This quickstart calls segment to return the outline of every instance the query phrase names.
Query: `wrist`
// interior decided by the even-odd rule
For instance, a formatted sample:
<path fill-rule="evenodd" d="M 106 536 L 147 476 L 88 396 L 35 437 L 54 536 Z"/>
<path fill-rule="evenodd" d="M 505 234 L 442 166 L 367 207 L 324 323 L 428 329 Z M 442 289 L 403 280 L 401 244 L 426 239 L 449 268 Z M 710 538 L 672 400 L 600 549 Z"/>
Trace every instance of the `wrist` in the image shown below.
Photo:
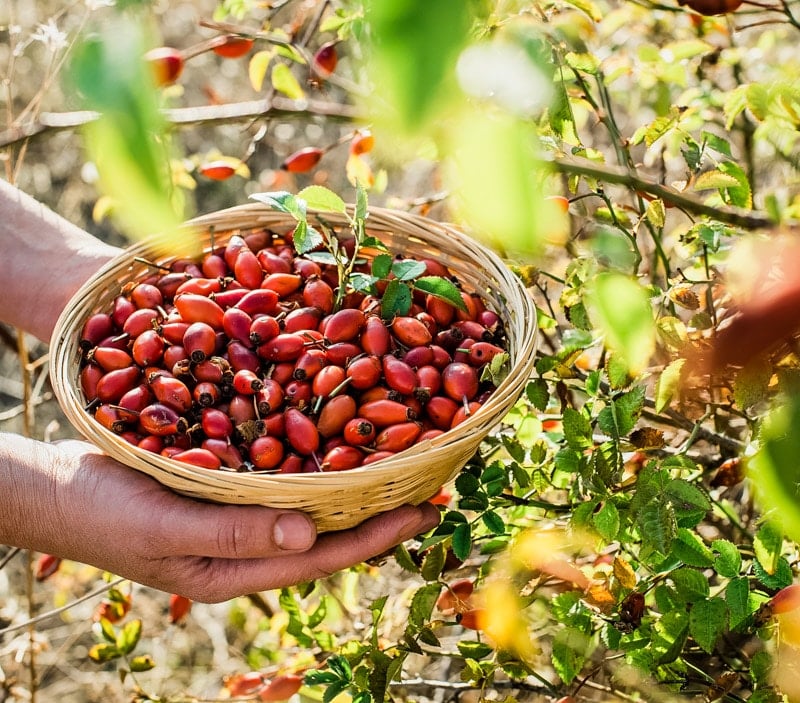
<path fill-rule="evenodd" d="M 0 542 L 12 546 L 34 549 L 38 551 L 49 551 L 55 546 L 53 536 L 64 528 L 58 528 L 58 516 L 56 494 L 58 489 L 57 454 L 51 445 L 12 434 L 0 433 L 0 463 L 4 468 L 0 476 Z"/>

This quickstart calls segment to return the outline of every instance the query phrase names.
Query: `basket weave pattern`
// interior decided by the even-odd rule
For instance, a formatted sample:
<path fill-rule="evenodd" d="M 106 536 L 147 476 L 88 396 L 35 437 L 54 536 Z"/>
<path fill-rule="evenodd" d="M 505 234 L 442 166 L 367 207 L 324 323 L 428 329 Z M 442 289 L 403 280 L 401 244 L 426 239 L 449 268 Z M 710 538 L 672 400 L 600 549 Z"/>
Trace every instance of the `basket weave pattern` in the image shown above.
<path fill-rule="evenodd" d="M 164 266 L 179 256 L 160 254 L 155 240 L 137 243 L 96 273 L 75 295 L 58 320 L 51 343 L 50 373 L 56 396 L 68 420 L 88 440 L 119 461 L 145 473 L 182 494 L 223 503 L 254 504 L 307 511 L 316 521 L 320 532 L 349 528 L 373 515 L 407 503 L 418 504 L 433 495 L 440 486 L 453 479 L 476 450 L 482 439 L 497 425 L 522 392 L 533 367 L 537 337 L 535 305 L 521 283 L 495 254 L 452 227 L 415 215 L 379 208 L 370 208 L 367 233 L 381 239 L 391 252 L 417 259 L 430 258 L 446 265 L 467 291 L 478 292 L 503 321 L 512 370 L 480 409 L 452 430 L 380 462 L 347 471 L 310 474 L 270 474 L 207 470 L 134 447 L 96 421 L 87 411 L 79 380 L 81 357 L 79 338 L 84 321 L 97 310 L 109 310 L 124 286 L 153 272 L 139 257 Z M 233 234 L 263 227 L 282 234 L 292 230 L 295 221 L 288 215 L 257 204 L 248 204 L 196 218 L 185 225 L 205 250 L 222 245 Z M 324 221 L 335 228 L 346 227 L 346 217 L 325 212 Z"/>

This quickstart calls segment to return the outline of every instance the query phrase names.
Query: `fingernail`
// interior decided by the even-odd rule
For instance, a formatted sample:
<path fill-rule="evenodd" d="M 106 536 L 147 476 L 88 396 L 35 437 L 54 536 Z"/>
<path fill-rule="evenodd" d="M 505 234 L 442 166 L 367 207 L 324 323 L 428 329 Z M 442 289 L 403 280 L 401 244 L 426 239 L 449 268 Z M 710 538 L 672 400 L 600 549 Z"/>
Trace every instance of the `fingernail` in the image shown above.
<path fill-rule="evenodd" d="M 285 513 L 279 516 L 273 527 L 273 541 L 279 548 L 287 550 L 304 550 L 309 548 L 314 542 L 316 535 L 315 527 L 308 517 L 297 513 Z"/>

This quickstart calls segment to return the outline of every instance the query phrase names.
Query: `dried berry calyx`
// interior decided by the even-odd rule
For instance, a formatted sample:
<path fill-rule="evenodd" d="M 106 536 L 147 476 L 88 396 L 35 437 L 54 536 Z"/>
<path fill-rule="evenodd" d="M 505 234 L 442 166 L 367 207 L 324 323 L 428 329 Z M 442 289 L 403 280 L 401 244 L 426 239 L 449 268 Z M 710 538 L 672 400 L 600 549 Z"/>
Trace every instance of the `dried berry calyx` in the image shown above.
<path fill-rule="evenodd" d="M 332 228 L 323 217 L 308 221 L 309 203 L 344 211 L 336 195 L 314 186 L 298 195 L 275 193 L 258 198 L 295 215 L 295 229 L 215 232 L 210 247 L 199 259 L 142 265 L 140 277 L 125 286 L 109 307 L 88 317 L 80 332 L 80 383 L 89 411 L 102 426 L 135 446 L 202 469 L 283 473 L 349 471 L 403 451 L 420 441 L 431 441 L 474 415 L 497 386 L 494 366 L 507 359 L 502 321 L 476 294 L 464 292 L 441 262 L 396 256 L 366 230 L 367 205 L 362 191 L 347 224 Z"/>

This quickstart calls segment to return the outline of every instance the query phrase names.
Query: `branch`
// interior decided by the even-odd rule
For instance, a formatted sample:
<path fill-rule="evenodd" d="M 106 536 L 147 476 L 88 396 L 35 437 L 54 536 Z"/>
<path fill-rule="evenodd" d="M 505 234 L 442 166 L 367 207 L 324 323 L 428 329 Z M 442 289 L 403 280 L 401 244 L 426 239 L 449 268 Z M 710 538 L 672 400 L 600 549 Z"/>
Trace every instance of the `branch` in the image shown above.
<path fill-rule="evenodd" d="M 587 159 L 565 156 L 558 156 L 551 163 L 557 171 L 571 175 L 580 175 L 592 177 L 605 182 L 623 185 L 652 195 L 687 212 L 699 215 L 704 215 L 720 222 L 745 229 L 772 229 L 779 225 L 764 213 L 728 206 L 714 206 L 706 204 L 696 197 L 678 191 L 668 186 L 642 178 L 628 170 L 595 163 Z M 797 228 L 800 223 L 788 223 L 785 228 Z"/>
<path fill-rule="evenodd" d="M 269 100 L 257 100 L 226 104 L 179 108 L 163 110 L 163 115 L 170 125 L 177 127 L 194 125 L 239 122 L 260 118 L 319 116 L 338 121 L 353 121 L 363 119 L 363 115 L 354 107 L 326 101 L 304 100 L 297 101 L 277 96 Z M 14 126 L 0 133 L 0 150 L 48 132 L 79 128 L 97 119 L 99 114 L 90 110 L 59 113 L 42 113 L 38 119 L 18 126 Z"/>
<path fill-rule="evenodd" d="M 406 688 L 441 689 L 459 692 L 470 691 L 481 691 L 481 687 L 472 683 L 425 679 L 417 678 L 390 682 L 391 688 Z M 491 687 L 498 689 L 518 689 L 537 693 L 549 696 L 553 694 L 553 690 L 542 686 L 521 681 L 506 680 L 492 681 Z"/>

